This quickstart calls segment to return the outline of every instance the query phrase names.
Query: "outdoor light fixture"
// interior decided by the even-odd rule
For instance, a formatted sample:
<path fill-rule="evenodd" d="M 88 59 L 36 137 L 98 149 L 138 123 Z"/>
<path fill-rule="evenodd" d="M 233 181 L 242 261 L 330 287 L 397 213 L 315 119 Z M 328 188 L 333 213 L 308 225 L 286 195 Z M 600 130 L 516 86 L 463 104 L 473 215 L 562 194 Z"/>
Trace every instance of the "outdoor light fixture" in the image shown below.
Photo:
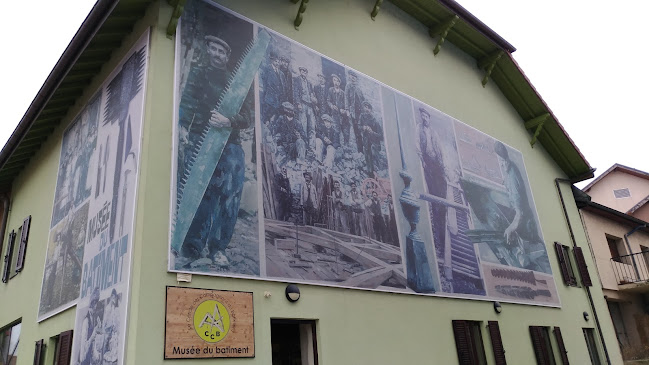
<path fill-rule="evenodd" d="M 589 316 L 588 312 L 584 311 L 583 313 L 583 317 L 585 321 L 589 321 Z"/>
<path fill-rule="evenodd" d="M 499 314 L 502 312 L 502 308 L 500 303 L 497 301 L 496 300 L 493 304 L 495 312 Z"/>
<path fill-rule="evenodd" d="M 286 287 L 285 291 L 286 297 L 290 302 L 296 302 L 299 300 L 300 296 L 300 292 L 299 288 L 295 285 L 291 284 Z"/>

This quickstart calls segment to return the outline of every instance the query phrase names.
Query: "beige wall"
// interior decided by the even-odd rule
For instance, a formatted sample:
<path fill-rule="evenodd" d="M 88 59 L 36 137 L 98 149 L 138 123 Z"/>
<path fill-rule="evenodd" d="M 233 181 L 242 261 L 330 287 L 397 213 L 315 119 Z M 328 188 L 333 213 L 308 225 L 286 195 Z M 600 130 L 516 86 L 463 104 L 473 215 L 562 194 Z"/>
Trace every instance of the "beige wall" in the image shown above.
<path fill-rule="evenodd" d="M 586 228 L 597 268 L 604 289 L 614 290 L 618 290 L 618 287 L 613 267 L 611 261 L 611 255 L 607 240 L 607 235 L 621 239 L 624 247 L 624 251 L 620 250 L 620 254 L 624 255 L 629 253 L 623 238 L 625 234 L 634 228 L 634 226 L 621 224 L 602 217 L 587 211 L 581 211 L 583 221 Z M 645 233 L 641 231 L 637 231 L 628 238 L 632 253 L 642 252 L 640 246 L 644 246 L 649 247 L 649 234 Z M 619 272 L 629 275 L 636 276 L 632 265 L 617 264 Z M 636 261 L 641 275 L 649 276 L 649 268 L 641 258 Z"/>
<path fill-rule="evenodd" d="M 642 207 L 634 212 L 633 213 L 632 215 L 635 217 L 644 221 L 649 221 L 649 204 L 643 206 Z"/>
<path fill-rule="evenodd" d="M 611 262 L 611 254 L 608 246 L 607 235 L 620 238 L 625 249 L 620 255 L 629 254 L 623 236 L 635 227 L 615 222 L 582 209 L 581 214 L 591 247 L 591 251 L 599 273 L 604 295 L 607 301 L 617 302 L 621 310 L 625 329 L 630 347 L 622 349 L 623 354 L 629 358 L 640 348 L 649 345 L 649 316 L 643 310 L 642 294 L 619 291 L 618 284 L 613 265 L 617 265 L 618 272 L 624 267 L 624 273 L 633 279 L 635 271 L 631 264 Z M 628 237 L 629 244 L 633 253 L 641 252 L 640 245 L 649 247 L 649 234 L 639 231 Z M 649 276 L 649 268 L 644 260 L 640 256 L 636 261 L 640 275 Z M 609 315 L 605 320 L 612 320 Z"/>
<path fill-rule="evenodd" d="M 613 171 L 606 176 L 587 191 L 593 201 L 625 213 L 635 205 L 649 195 L 649 180 L 618 171 Z M 612 190 L 628 188 L 630 192 L 631 196 L 627 198 L 616 199 Z"/>

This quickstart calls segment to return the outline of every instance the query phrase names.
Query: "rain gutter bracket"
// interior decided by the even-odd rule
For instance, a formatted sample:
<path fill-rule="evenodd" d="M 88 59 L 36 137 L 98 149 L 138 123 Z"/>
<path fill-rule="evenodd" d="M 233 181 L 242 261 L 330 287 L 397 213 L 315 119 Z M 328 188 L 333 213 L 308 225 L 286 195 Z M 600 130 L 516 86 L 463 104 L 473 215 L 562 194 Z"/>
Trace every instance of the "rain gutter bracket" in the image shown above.
<path fill-rule="evenodd" d="M 433 52 L 435 56 L 438 54 L 448 34 L 451 29 L 456 23 L 459 18 L 458 14 L 453 16 L 434 27 L 429 29 L 429 34 L 432 38 L 439 36 L 439 38 Z"/>
<path fill-rule="evenodd" d="M 537 139 L 541 132 L 545 123 L 550 116 L 549 112 L 541 115 L 529 120 L 525 122 L 525 126 L 527 130 L 535 129 L 534 133 L 530 142 L 532 149 L 537 141 Z"/>
<path fill-rule="evenodd" d="M 168 24 L 166 32 L 167 38 L 172 39 L 176 32 L 178 21 L 184 11 L 184 7 L 186 3 L 186 0 L 169 0 L 167 1 L 174 9 Z"/>
<path fill-rule="evenodd" d="M 296 30 L 299 30 L 299 26 L 300 26 L 303 20 L 303 13 L 306 11 L 308 0 L 291 0 L 292 3 L 296 4 L 300 1 L 300 5 L 298 11 L 298 12 L 294 21 L 294 26 Z"/>
<path fill-rule="evenodd" d="M 495 66 L 498 61 L 504 54 L 504 50 L 499 50 L 484 57 L 478 61 L 478 69 L 485 69 L 486 73 L 482 80 L 482 84 L 483 88 L 485 87 Z"/>
<path fill-rule="evenodd" d="M 378 14 L 380 10 L 383 0 L 377 0 L 370 15 L 372 20 L 375 20 L 375 18 Z"/>

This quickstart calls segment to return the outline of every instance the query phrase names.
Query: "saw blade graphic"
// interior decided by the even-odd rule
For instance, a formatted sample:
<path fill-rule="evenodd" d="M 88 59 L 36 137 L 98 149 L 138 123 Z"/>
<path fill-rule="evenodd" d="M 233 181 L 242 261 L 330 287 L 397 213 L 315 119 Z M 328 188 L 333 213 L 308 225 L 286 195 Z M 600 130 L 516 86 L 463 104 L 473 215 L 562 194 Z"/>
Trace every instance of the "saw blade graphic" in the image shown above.
<path fill-rule="evenodd" d="M 180 188 L 178 193 L 174 224 L 171 247 L 178 252 L 189 230 L 191 224 L 230 135 L 232 128 L 217 128 L 208 125 L 202 133 L 183 176 L 178 183 Z M 218 101 L 216 110 L 225 117 L 230 118 L 239 113 L 257 72 L 266 53 L 271 37 L 267 31 L 262 29 L 255 40 L 249 44 L 244 53 L 235 67 L 234 71 Z"/>

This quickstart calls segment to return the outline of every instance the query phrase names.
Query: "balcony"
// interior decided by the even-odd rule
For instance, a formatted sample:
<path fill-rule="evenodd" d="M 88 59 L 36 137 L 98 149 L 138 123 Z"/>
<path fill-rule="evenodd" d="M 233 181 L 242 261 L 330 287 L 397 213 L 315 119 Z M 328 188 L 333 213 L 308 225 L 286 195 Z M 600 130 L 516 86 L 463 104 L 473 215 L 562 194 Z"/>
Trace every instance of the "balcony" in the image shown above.
<path fill-rule="evenodd" d="M 643 252 L 635 253 L 611 258 L 611 265 L 618 284 L 619 290 L 623 291 L 640 293 L 649 292 L 649 251 L 645 251 Z"/>

